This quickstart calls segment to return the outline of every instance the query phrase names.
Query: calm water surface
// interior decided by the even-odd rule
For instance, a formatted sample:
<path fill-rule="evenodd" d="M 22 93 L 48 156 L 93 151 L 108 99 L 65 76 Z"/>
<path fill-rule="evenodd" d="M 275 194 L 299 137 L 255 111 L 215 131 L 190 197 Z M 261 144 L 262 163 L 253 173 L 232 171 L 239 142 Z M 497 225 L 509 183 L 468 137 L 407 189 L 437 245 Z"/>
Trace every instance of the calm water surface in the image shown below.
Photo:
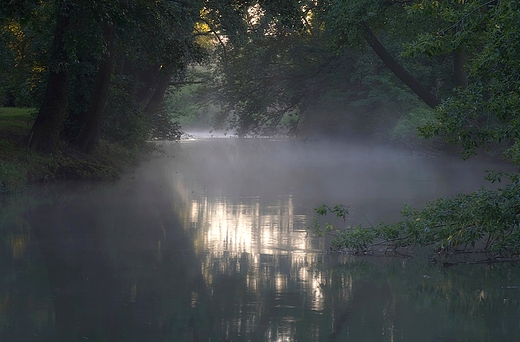
<path fill-rule="evenodd" d="M 313 208 L 324 203 L 348 205 L 352 209 L 348 224 L 394 222 L 403 203 L 420 206 L 439 196 L 474 190 L 484 183 L 485 170 L 493 165 L 449 158 L 431 157 L 386 148 L 357 145 L 251 139 L 212 138 L 163 144 L 164 153 L 143 163 L 135 172 L 109 184 L 69 183 L 39 188 L 0 203 L 0 341 L 520 341 L 520 272 L 518 264 L 443 267 L 426 264 L 421 257 L 411 260 L 374 257 L 363 258 L 327 253 L 328 242 L 306 234 L 313 219 Z"/>

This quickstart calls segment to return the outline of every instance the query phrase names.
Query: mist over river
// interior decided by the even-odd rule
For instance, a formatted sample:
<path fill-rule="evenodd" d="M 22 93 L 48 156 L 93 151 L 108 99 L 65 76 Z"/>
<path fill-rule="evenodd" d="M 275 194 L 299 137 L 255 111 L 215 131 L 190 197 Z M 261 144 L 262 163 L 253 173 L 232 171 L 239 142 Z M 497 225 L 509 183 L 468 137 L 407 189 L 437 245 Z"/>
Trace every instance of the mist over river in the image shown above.
<path fill-rule="evenodd" d="M 399 211 L 404 203 L 420 208 L 430 200 L 493 185 L 484 180 L 486 169 L 498 167 L 490 162 L 429 155 L 392 148 L 360 144 L 264 139 L 244 139 L 208 136 L 160 144 L 163 152 L 145 161 L 132 172 L 113 183 L 70 182 L 36 187 L 0 202 L 0 341 L 417 341 L 520 341 L 520 272 L 518 264 L 462 265 L 446 268 L 425 263 L 426 256 L 413 259 L 351 256 L 328 252 L 328 240 L 307 233 L 314 218 L 314 208 L 322 204 L 350 206 L 352 212 L 346 224 L 392 223 L 399 219 Z"/>

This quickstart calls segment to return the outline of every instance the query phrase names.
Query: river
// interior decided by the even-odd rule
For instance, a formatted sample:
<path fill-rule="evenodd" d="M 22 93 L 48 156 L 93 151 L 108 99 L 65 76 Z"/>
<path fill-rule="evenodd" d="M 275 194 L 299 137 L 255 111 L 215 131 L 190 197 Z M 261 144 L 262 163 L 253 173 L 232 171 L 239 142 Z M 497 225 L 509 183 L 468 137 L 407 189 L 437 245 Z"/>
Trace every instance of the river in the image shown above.
<path fill-rule="evenodd" d="M 39 186 L 1 201 L 0 214 L 0 341 L 417 341 L 520 341 L 520 272 L 518 264 L 460 265 L 448 268 L 426 263 L 426 256 L 409 259 L 369 256 L 365 257 L 328 253 L 328 240 L 307 233 L 314 218 L 314 208 L 324 203 L 348 205 L 351 211 L 347 224 L 391 223 L 399 219 L 399 211 L 404 203 L 419 207 L 440 196 L 475 190 L 482 185 L 489 186 L 484 179 L 485 170 L 496 165 L 479 161 L 462 161 L 456 158 L 424 155 L 414 152 L 371 145 L 266 139 L 205 138 L 160 143 L 163 150 L 117 181 L 108 183 L 69 182 Z"/>

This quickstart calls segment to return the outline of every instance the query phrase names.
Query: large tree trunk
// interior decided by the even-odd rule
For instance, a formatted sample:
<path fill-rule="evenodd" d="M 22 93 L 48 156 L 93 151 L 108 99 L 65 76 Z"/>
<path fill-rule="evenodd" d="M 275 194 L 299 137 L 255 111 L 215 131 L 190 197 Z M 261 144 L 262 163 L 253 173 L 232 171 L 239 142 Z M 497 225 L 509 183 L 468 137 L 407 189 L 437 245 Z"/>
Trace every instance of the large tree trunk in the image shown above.
<path fill-rule="evenodd" d="M 467 73 L 465 68 L 466 60 L 466 53 L 465 48 L 462 46 L 453 52 L 454 80 L 454 86 L 463 88 L 463 89 L 467 88 L 468 84 Z"/>
<path fill-rule="evenodd" d="M 100 61 L 91 101 L 89 108 L 84 119 L 84 124 L 80 134 L 75 143 L 81 151 L 90 153 L 94 150 L 98 143 L 101 123 L 106 101 L 108 94 L 111 76 L 113 72 L 114 60 L 114 27 L 108 24 L 104 29 L 103 33 L 104 39 L 107 44 L 107 50 Z"/>
<path fill-rule="evenodd" d="M 170 83 L 170 81 L 174 73 L 174 69 L 173 68 L 169 70 L 161 70 L 160 75 L 159 73 L 157 85 L 154 92 L 147 105 L 144 111 L 147 115 L 151 115 L 155 113 L 159 107 L 163 99 L 167 89 Z"/>
<path fill-rule="evenodd" d="M 378 56 L 391 71 L 414 92 L 428 105 L 433 108 L 434 108 L 442 102 L 422 85 L 406 70 L 399 64 L 381 43 L 366 23 L 362 24 L 364 38 Z"/>
<path fill-rule="evenodd" d="M 60 132 L 67 116 L 67 111 L 70 81 L 69 60 L 65 47 L 64 37 L 69 26 L 69 13 L 67 6 L 63 5 L 60 0 L 58 7 L 58 14 L 57 18 L 51 57 L 51 66 L 45 95 L 36 120 L 31 130 L 29 141 L 29 146 L 38 151 L 51 154 L 56 152 L 58 143 L 60 138 Z"/>

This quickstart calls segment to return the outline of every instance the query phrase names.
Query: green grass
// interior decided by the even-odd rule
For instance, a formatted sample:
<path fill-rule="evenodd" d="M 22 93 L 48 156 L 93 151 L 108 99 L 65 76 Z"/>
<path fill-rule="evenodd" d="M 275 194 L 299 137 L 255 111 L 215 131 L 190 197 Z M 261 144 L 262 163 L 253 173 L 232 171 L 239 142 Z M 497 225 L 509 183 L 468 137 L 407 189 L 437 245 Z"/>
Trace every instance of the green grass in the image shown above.
<path fill-rule="evenodd" d="M 27 162 L 27 152 L 24 141 L 35 119 L 36 110 L 33 108 L 10 108 L 0 107 L 0 194 L 12 193 L 21 189 L 27 184 L 27 172 L 29 167 Z"/>
<path fill-rule="evenodd" d="M 25 130 L 29 131 L 35 119 L 37 111 L 33 108 L 12 108 L 0 107 L 0 130 L 4 132 L 8 131 L 12 131 L 14 133 L 21 133 Z"/>

